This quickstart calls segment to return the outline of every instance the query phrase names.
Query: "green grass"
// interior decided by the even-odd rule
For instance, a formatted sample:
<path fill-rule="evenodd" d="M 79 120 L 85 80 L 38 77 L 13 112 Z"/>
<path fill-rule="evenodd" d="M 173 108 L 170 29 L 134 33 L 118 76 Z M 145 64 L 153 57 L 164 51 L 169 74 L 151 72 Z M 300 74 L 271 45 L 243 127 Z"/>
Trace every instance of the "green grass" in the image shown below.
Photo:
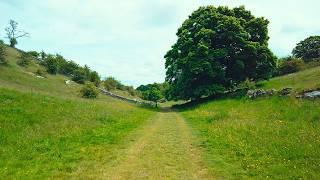
<path fill-rule="evenodd" d="M 268 81 L 266 81 L 259 83 L 264 88 L 269 89 L 274 88 L 279 89 L 287 87 L 291 87 L 295 89 L 296 91 L 300 91 L 304 89 L 309 89 L 320 88 L 320 79 L 319 81 L 320 73 L 320 66 L 314 68 L 301 71 L 297 73 L 287 75 L 274 78 Z"/>
<path fill-rule="evenodd" d="M 220 174 L 228 179 L 245 179 L 249 178 L 260 179 L 270 178 L 275 179 L 320 179 L 320 100 L 303 100 L 292 97 L 267 97 L 254 100 L 249 100 L 245 98 L 235 99 L 221 99 L 205 103 L 192 107 L 180 109 L 183 115 L 198 134 L 200 138 L 200 146 L 204 148 L 205 153 L 204 158 L 210 168 L 210 171 L 215 173 Z M 296 91 L 301 91 L 304 89 L 320 88 L 320 66 L 297 73 L 279 77 L 261 83 L 262 87 L 267 89 L 272 88 L 280 89 L 286 87 L 292 87 Z"/>
<path fill-rule="evenodd" d="M 276 179 L 320 179 L 320 101 L 306 101 L 288 98 L 275 98 L 262 98 L 257 100 L 235 99 L 220 100 L 197 106 L 193 108 L 185 109 L 182 114 L 196 131 L 201 139 L 200 143 L 205 152 L 204 158 L 208 164 L 211 171 L 220 174 L 228 179 L 245 179 L 250 178 L 263 179 L 267 178 Z"/>
<path fill-rule="evenodd" d="M 94 164 L 87 163 L 90 161 L 98 161 L 103 159 L 108 160 L 117 150 L 114 146 L 121 143 L 124 138 L 132 131 L 141 125 L 154 114 L 152 111 L 117 101 L 106 102 L 100 101 L 80 100 L 68 100 L 56 97 L 42 95 L 31 93 L 22 93 L 15 91 L 0 89 L 0 160 L 0 173 L 2 178 L 17 177 L 39 178 L 58 177 L 67 177 L 78 171 L 80 164 L 87 164 L 87 169 L 94 168 Z"/>
<path fill-rule="evenodd" d="M 151 110 L 146 109 L 111 98 L 101 94 L 96 100 L 86 100 L 81 98 L 79 92 L 82 86 L 78 84 L 66 85 L 64 81 L 70 78 L 60 75 L 49 75 L 44 79 L 37 78 L 33 73 L 40 69 L 44 68 L 33 61 L 28 67 L 20 67 L 16 63 L 19 58 L 19 54 L 15 49 L 7 48 L 7 57 L 9 64 L 5 66 L 0 66 L 0 176 L 5 179 L 18 178 L 65 178 L 70 176 L 74 177 L 78 174 L 85 174 L 90 169 L 95 169 L 98 163 L 105 163 L 116 156 L 118 150 L 117 147 L 125 143 L 125 139 L 129 134 L 142 125 L 156 113 Z"/>

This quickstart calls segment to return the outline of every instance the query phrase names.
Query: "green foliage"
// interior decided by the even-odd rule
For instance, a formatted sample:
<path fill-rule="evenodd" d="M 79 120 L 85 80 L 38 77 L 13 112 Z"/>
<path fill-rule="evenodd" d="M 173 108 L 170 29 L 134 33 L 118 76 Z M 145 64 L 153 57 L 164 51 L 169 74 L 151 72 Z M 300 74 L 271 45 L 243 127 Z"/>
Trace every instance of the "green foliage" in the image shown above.
<path fill-rule="evenodd" d="M 73 75 L 74 71 L 75 71 L 81 67 L 76 63 L 73 61 L 67 61 L 65 60 L 61 65 L 59 72 L 60 73 L 66 75 Z"/>
<path fill-rule="evenodd" d="M 84 69 L 78 69 L 73 72 L 72 80 L 80 84 L 84 84 L 86 80 L 86 77 L 87 79 L 86 73 Z"/>
<path fill-rule="evenodd" d="M 48 55 L 44 60 L 44 62 L 43 62 L 46 68 L 47 68 L 47 72 L 51 74 L 57 74 L 59 69 L 59 64 L 56 58 L 52 55 Z"/>
<path fill-rule="evenodd" d="M 275 57 L 272 52 L 268 49 L 268 20 L 261 18 L 256 18 L 242 6 L 238 8 L 230 9 L 226 7 L 218 7 L 208 6 L 206 7 L 201 7 L 193 13 L 183 24 L 178 30 L 177 34 L 178 38 L 177 42 L 173 45 L 171 50 L 165 55 L 166 61 L 166 80 L 170 85 L 169 94 L 171 99 L 196 99 L 222 92 L 247 78 L 257 80 L 270 78 L 275 67 Z"/>
<path fill-rule="evenodd" d="M 7 64 L 8 62 L 6 59 L 6 55 L 5 46 L 3 42 L 3 41 L 0 40 L 0 65 Z"/>
<path fill-rule="evenodd" d="M 90 83 L 87 84 L 82 88 L 80 92 L 81 92 L 82 97 L 85 98 L 93 99 L 97 98 L 98 94 L 99 94 L 98 91 L 95 86 Z"/>
<path fill-rule="evenodd" d="M 279 71 L 278 69 L 280 75 L 286 75 L 284 74 L 294 73 L 299 71 L 303 69 L 304 67 L 304 61 L 300 59 L 292 59 L 294 60 L 285 61 L 281 62 L 279 67 Z"/>
<path fill-rule="evenodd" d="M 144 94 L 149 91 L 155 88 L 156 89 L 160 91 L 162 97 L 166 97 L 167 95 L 168 90 L 169 88 L 169 84 L 166 82 L 162 83 L 156 83 L 144 85 L 140 85 L 136 90 L 140 92 L 142 96 L 142 98 L 147 100 L 147 99 Z"/>
<path fill-rule="evenodd" d="M 243 89 L 250 89 L 248 90 L 256 89 L 256 83 L 254 81 L 247 79 L 245 81 L 239 84 L 238 88 Z"/>
<path fill-rule="evenodd" d="M 93 71 L 89 73 L 89 81 L 95 84 L 96 88 L 97 87 L 100 85 L 101 81 L 100 79 L 101 79 L 99 75 L 96 71 Z"/>
<path fill-rule="evenodd" d="M 17 62 L 17 64 L 24 67 L 28 66 L 31 62 L 32 57 L 27 53 L 26 52 L 22 52 L 20 58 Z"/>
<path fill-rule="evenodd" d="M 11 38 L 10 41 L 10 47 L 13 47 L 14 48 L 18 43 L 16 38 Z"/>
<path fill-rule="evenodd" d="M 298 43 L 296 47 L 294 49 L 292 53 L 295 57 L 299 58 L 303 58 L 303 60 L 307 62 L 313 59 L 314 58 L 320 58 L 320 36 L 311 36 Z"/>
<path fill-rule="evenodd" d="M 105 89 L 109 91 L 114 90 L 120 87 L 121 87 L 121 83 L 113 77 L 109 77 L 105 79 L 103 83 L 103 84 L 105 88 Z"/>
<path fill-rule="evenodd" d="M 157 107 L 157 104 L 159 101 L 160 100 L 164 97 L 163 96 L 160 90 L 154 87 L 152 87 L 152 88 L 148 90 L 143 92 L 142 95 L 143 95 L 143 99 L 157 103 L 156 104 Z"/>
<path fill-rule="evenodd" d="M 32 58 L 37 59 L 38 58 L 40 54 L 36 51 L 30 51 L 28 52 L 27 52 Z"/>
<path fill-rule="evenodd" d="M 99 74 L 95 71 L 91 71 L 89 67 L 86 65 L 83 67 L 79 66 L 78 64 L 73 61 L 69 61 L 67 60 L 62 56 L 58 54 L 54 55 L 50 54 L 46 54 L 46 53 L 42 51 L 39 55 L 40 56 L 39 60 L 41 61 L 41 64 L 45 66 L 50 74 L 57 74 L 57 73 L 65 75 L 72 77 L 72 80 L 78 83 L 83 84 L 86 82 L 84 81 L 89 81 L 93 82 L 96 86 L 99 86 L 100 82 L 100 78 Z"/>

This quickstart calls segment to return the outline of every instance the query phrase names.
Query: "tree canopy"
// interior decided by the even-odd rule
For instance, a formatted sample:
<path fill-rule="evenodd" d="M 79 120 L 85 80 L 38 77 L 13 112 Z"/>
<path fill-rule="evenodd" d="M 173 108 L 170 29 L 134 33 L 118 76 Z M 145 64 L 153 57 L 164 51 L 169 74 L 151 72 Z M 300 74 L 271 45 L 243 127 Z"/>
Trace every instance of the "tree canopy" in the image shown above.
<path fill-rule="evenodd" d="M 299 58 L 303 58 L 306 62 L 307 61 L 314 58 L 320 58 L 320 36 L 311 36 L 298 43 L 296 47 L 294 49 L 292 53 L 295 57 Z"/>
<path fill-rule="evenodd" d="M 201 7 L 192 14 L 182 25 L 177 31 L 178 40 L 167 53 L 165 56 L 166 62 L 166 80 L 170 85 L 169 94 L 171 99 L 197 99 L 203 96 L 209 96 L 223 91 L 248 78 L 256 80 L 270 78 L 275 66 L 275 57 L 268 47 L 268 28 L 269 21 L 262 17 L 256 18 L 247 10 L 243 6 L 232 9 L 225 7 L 220 7 L 209 6 L 205 7 Z"/>

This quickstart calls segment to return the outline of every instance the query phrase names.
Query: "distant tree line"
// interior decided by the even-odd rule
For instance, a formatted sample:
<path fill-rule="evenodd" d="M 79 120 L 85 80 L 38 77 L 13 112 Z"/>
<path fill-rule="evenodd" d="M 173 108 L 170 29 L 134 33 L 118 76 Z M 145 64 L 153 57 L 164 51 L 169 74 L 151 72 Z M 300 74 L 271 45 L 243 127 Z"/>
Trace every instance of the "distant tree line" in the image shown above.
<path fill-rule="evenodd" d="M 292 55 L 282 58 L 281 57 L 278 61 L 277 68 L 277 73 L 276 71 L 275 76 L 279 75 L 283 75 L 297 72 L 304 69 L 309 68 L 320 65 L 320 36 L 311 36 L 299 42 L 293 50 Z"/>
<path fill-rule="evenodd" d="M 101 80 L 99 75 L 96 71 L 92 71 L 87 65 L 83 66 L 83 67 L 71 60 L 69 60 L 65 59 L 62 55 L 58 54 L 52 55 L 54 54 L 48 54 L 43 51 L 39 53 L 35 51 L 31 51 L 29 52 L 22 52 L 21 55 L 20 59 L 18 62 L 18 64 L 23 66 L 27 66 L 32 59 L 35 59 L 37 63 L 44 66 L 46 69 L 47 73 L 55 75 L 56 74 L 60 74 L 71 77 L 72 80 L 80 84 L 84 84 L 87 81 L 92 82 L 95 86 L 99 86 Z"/>

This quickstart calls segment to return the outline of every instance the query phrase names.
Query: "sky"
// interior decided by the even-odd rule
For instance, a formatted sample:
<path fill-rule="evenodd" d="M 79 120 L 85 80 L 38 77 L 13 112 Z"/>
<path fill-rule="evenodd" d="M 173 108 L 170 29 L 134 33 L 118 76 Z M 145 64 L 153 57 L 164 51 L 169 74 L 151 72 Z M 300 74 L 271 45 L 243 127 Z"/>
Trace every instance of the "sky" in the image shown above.
<path fill-rule="evenodd" d="M 4 40 L 5 33 L 4 29 L 7 25 L 10 19 L 17 21 L 20 28 L 30 33 L 30 38 L 19 39 L 18 49 L 44 51 L 50 53 L 59 53 L 69 60 L 73 60 L 82 65 L 88 64 L 93 70 L 97 70 L 102 77 L 112 76 L 127 85 L 137 86 L 155 82 L 163 82 L 165 78 L 164 56 L 177 39 L 175 34 L 185 19 L 195 10 L 204 5 L 225 6 L 234 7 L 243 5 L 257 17 L 263 16 L 269 20 L 269 47 L 279 57 L 289 55 L 297 43 L 311 35 L 320 35 L 320 15 L 318 10 L 320 6 L 320 0 L 209 0 L 81 0 L 0 0 L 0 38 Z"/>

